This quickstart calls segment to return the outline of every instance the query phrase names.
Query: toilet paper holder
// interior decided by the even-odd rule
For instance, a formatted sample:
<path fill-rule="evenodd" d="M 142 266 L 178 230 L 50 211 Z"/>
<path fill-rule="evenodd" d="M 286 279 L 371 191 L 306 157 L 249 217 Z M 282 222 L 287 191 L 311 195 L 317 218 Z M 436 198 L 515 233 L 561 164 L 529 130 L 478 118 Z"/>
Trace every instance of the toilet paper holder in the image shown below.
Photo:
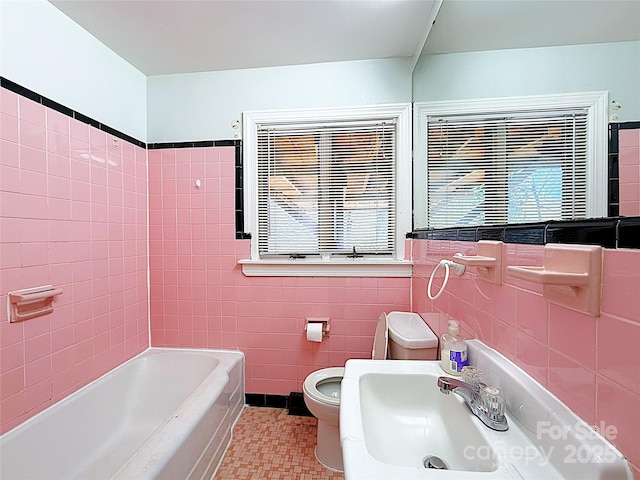
<path fill-rule="evenodd" d="M 306 317 L 304 329 L 306 333 L 308 324 L 322 323 L 322 330 L 323 336 L 328 336 L 330 330 L 329 317 Z"/>

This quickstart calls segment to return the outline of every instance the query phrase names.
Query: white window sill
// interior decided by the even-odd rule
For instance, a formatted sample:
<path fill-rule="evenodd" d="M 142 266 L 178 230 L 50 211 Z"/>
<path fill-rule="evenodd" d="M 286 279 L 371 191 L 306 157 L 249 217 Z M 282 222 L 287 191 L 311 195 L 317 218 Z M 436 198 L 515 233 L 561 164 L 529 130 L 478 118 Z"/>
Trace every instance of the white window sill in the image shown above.
<path fill-rule="evenodd" d="M 378 260 L 374 259 L 328 260 L 313 259 L 283 260 L 278 259 L 260 260 L 243 259 L 238 261 L 241 266 L 245 276 L 309 276 L 332 277 L 411 277 L 413 262 L 406 260 Z"/>

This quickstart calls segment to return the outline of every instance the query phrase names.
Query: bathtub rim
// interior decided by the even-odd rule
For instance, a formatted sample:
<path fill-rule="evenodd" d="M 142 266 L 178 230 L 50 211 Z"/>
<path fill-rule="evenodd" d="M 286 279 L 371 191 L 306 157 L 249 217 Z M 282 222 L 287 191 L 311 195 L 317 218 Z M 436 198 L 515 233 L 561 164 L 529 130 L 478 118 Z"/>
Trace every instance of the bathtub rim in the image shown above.
<path fill-rule="evenodd" d="M 152 347 L 147 348 L 134 356 L 129 358 L 117 366 L 101 375 L 73 392 L 63 397 L 47 407 L 15 426 L 0 435 L 0 447 L 2 442 L 14 435 L 18 429 L 36 421 L 39 417 L 43 416 L 52 409 L 61 403 L 81 394 L 84 390 L 88 390 L 91 386 L 100 381 L 105 377 L 123 368 L 135 360 L 152 351 L 182 351 L 208 353 L 239 354 L 244 368 L 246 358 L 244 352 L 239 350 L 221 349 L 194 348 L 186 347 Z"/>
<path fill-rule="evenodd" d="M 187 479 L 199 478 L 211 478 L 206 475 L 193 477 L 194 473 L 204 466 L 207 473 L 213 467 L 217 470 L 232 439 L 232 431 L 245 406 L 244 363 L 244 355 L 234 355 L 235 351 L 206 349 L 156 348 L 160 351 L 200 351 L 226 354 L 227 360 L 219 360 L 216 366 L 191 393 L 187 403 L 182 403 L 145 442 L 120 468 L 111 478 L 117 480 L 135 478 L 143 479 L 152 478 L 179 478 L 174 475 L 166 477 L 165 468 L 171 469 L 171 461 L 178 457 L 166 453 L 177 453 L 172 448 L 176 445 L 183 446 L 193 439 L 192 434 L 198 426 L 207 424 L 204 416 L 214 414 L 217 402 L 229 383 L 231 372 L 239 366 L 241 370 L 241 382 L 237 388 L 241 395 L 234 405 L 229 405 L 224 416 L 238 409 L 231 422 L 225 427 L 223 421 L 212 431 L 207 431 L 206 435 L 209 439 L 202 450 L 198 449 L 200 455 L 194 464 L 188 463 L 191 467 Z M 209 447 L 215 444 L 216 440 L 221 440 L 220 445 L 225 447 L 219 456 L 220 448 L 215 449 L 213 457 L 207 455 L 211 452 Z M 217 396 L 202 395 L 203 391 L 210 392 L 217 391 Z M 172 419 L 181 417 L 180 422 L 176 423 Z M 224 372 L 223 377 L 217 371 L 222 368 Z M 213 403 L 208 402 L 209 398 L 215 398 Z M 206 381 L 214 377 L 212 382 Z"/>

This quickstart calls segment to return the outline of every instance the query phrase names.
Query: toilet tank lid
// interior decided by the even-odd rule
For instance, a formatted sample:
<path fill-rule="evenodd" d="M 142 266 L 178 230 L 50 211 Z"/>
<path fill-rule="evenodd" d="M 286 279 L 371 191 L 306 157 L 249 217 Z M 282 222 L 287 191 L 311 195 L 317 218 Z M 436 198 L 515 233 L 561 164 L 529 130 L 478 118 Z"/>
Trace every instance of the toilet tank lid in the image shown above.
<path fill-rule="evenodd" d="M 402 347 L 411 349 L 426 348 L 437 348 L 438 340 L 435 334 L 418 314 L 410 312 L 388 312 L 387 317 L 389 335 L 390 339 Z"/>

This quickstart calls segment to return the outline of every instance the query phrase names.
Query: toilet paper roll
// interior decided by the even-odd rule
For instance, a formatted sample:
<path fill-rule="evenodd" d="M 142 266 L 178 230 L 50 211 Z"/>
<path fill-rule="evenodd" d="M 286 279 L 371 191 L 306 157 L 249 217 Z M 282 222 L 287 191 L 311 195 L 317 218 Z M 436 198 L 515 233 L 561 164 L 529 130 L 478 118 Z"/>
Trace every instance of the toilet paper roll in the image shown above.
<path fill-rule="evenodd" d="M 323 338 L 322 323 L 308 323 L 307 326 L 306 336 L 308 341 L 317 342 L 322 342 Z"/>

